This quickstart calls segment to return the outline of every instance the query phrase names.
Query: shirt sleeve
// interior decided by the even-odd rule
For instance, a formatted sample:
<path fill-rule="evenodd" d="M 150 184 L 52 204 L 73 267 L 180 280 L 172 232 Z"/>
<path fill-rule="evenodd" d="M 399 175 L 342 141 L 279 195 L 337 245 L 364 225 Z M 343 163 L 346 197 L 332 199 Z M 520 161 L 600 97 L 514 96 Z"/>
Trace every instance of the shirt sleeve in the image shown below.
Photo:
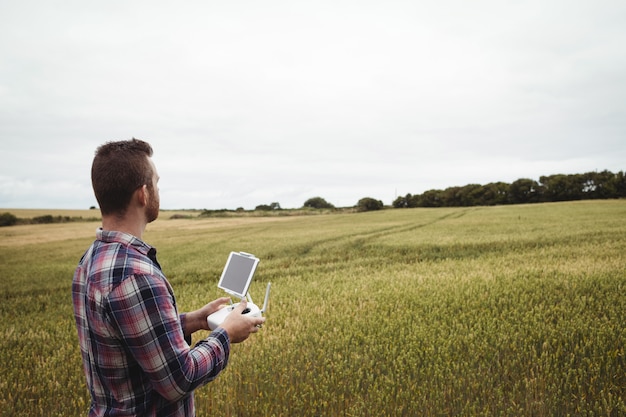
<path fill-rule="evenodd" d="M 181 324 L 181 328 L 184 329 L 185 329 L 185 327 L 186 313 L 184 313 L 179 315 L 179 319 Z M 184 339 L 187 344 L 190 345 L 192 344 L 192 335 L 184 335 Z"/>
<path fill-rule="evenodd" d="M 134 275 L 124 280 L 108 295 L 108 310 L 110 323 L 119 333 L 119 337 L 128 349 L 133 359 L 141 367 L 158 393 L 170 401 L 179 400 L 200 386 L 214 379 L 227 365 L 230 348 L 229 338 L 223 329 L 218 329 L 210 334 L 208 338 L 199 342 L 192 349 L 185 340 L 180 319 L 176 309 L 174 299 L 167 284 L 162 278 L 149 275 Z"/>

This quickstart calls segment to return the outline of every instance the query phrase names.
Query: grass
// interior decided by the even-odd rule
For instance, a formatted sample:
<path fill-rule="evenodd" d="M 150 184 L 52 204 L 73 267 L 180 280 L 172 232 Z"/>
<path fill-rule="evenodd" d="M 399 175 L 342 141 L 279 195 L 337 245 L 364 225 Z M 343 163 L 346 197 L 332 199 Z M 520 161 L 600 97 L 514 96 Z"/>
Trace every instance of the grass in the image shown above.
<path fill-rule="evenodd" d="M 260 302 L 266 282 L 273 282 L 267 326 L 244 344 L 234 346 L 229 367 L 218 379 L 195 392 L 198 415 L 261 416 L 358 416 L 447 415 L 552 416 L 556 415 L 615 416 L 626 414 L 626 360 L 625 355 L 626 323 L 626 200 L 495 207 L 387 210 L 378 212 L 292 217 L 262 217 L 159 220 L 149 226 L 144 239 L 158 248 L 160 261 L 173 286 L 181 309 L 194 309 L 221 295 L 215 286 L 229 250 L 252 252 L 262 260 L 250 293 Z M 0 370 L 0 416 L 85 416 L 88 402 L 72 316 L 70 287 L 73 268 L 94 237 L 95 223 L 0 228 Z"/>

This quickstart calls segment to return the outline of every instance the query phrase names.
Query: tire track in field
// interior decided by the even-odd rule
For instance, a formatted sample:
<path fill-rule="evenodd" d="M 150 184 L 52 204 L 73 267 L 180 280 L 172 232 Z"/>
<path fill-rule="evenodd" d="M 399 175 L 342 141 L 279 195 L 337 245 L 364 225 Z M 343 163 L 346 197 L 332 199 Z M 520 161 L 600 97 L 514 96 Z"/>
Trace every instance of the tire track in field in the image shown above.
<path fill-rule="evenodd" d="M 264 268 L 264 275 L 268 280 L 280 282 L 285 276 L 297 275 L 302 279 L 308 274 L 302 271 L 314 270 L 320 273 L 335 273 L 339 270 L 351 267 L 353 258 L 361 258 L 360 265 L 364 267 L 368 265 L 374 266 L 382 262 L 387 262 L 389 256 L 396 257 L 403 262 L 420 260 L 418 255 L 412 250 L 408 252 L 400 248 L 392 254 L 388 253 L 380 253 L 375 249 L 376 241 L 381 238 L 390 235 L 408 233 L 435 225 L 447 220 L 460 218 L 478 208 L 461 208 L 444 214 L 435 218 L 421 219 L 416 215 L 415 219 L 406 219 L 400 224 L 381 226 L 361 231 L 340 233 L 327 238 L 320 238 L 303 243 L 299 243 L 264 255 L 266 262 Z"/>
<path fill-rule="evenodd" d="M 281 258 L 286 256 L 297 257 L 306 256 L 323 247 L 334 248 L 345 246 L 356 247 L 361 246 L 366 242 L 371 241 L 386 236 L 394 234 L 405 233 L 424 228 L 437 224 L 448 219 L 456 219 L 464 216 L 470 211 L 478 210 L 475 208 L 465 208 L 460 210 L 447 213 L 429 221 L 395 225 L 383 227 L 371 230 L 338 235 L 330 238 L 319 239 L 310 241 L 304 244 L 295 245 L 286 252 L 284 250 L 279 254 L 268 254 L 273 258 Z"/>
<path fill-rule="evenodd" d="M 373 238 L 377 238 L 390 235 L 390 234 L 410 232 L 419 229 L 434 225 L 448 219 L 456 219 L 465 216 L 468 212 L 478 210 L 475 208 L 467 208 L 449 213 L 429 221 L 417 224 L 401 225 L 390 227 L 367 233 L 364 233 L 361 239 Z"/>

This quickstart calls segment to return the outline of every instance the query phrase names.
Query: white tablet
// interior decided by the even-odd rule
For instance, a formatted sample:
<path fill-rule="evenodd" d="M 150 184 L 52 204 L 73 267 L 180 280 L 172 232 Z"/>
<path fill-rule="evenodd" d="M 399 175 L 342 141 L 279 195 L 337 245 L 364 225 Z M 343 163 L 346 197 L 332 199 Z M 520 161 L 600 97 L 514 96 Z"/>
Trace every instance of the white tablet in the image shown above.
<path fill-rule="evenodd" d="M 246 295 L 259 261 L 254 255 L 242 252 L 231 252 L 229 256 L 218 284 L 218 288 L 222 289 L 226 292 L 242 300 Z"/>

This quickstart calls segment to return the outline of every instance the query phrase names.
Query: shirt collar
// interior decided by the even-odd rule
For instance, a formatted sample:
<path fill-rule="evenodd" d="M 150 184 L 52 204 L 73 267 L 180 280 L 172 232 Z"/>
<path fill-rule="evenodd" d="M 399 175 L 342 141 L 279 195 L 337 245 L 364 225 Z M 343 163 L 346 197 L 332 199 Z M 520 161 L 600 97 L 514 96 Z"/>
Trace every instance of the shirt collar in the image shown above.
<path fill-rule="evenodd" d="M 147 256 L 151 254 L 156 257 L 156 249 L 134 236 L 125 232 L 104 230 L 101 227 L 96 230 L 96 239 L 106 243 L 118 243 L 127 246 L 131 246 L 143 254 Z"/>

